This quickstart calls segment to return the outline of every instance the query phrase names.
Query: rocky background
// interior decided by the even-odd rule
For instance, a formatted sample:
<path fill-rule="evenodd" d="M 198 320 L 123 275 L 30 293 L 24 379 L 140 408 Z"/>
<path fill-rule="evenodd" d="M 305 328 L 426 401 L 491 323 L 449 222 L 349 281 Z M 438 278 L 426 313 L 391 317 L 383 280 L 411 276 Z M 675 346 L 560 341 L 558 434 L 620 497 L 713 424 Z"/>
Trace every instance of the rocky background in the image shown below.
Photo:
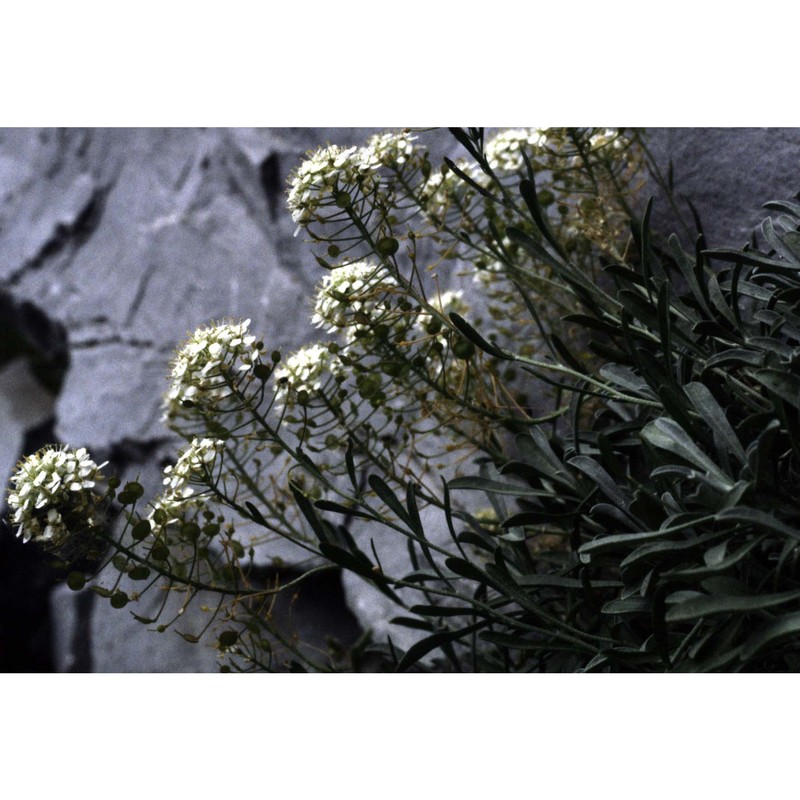
<path fill-rule="evenodd" d="M 13 129 L 0 131 L 0 479 L 4 486 L 19 456 L 52 441 L 88 447 L 97 461 L 110 460 L 119 474 L 156 489 L 162 465 L 172 457 L 172 441 L 160 422 L 159 406 L 173 349 L 195 327 L 223 317 L 252 318 L 252 329 L 265 332 L 268 348 L 293 349 L 314 337 L 308 323 L 310 298 L 321 273 L 285 209 L 285 181 L 306 150 L 327 143 L 362 144 L 373 129 Z M 89 592 L 70 593 L 4 525 L 0 525 L 0 671 L 205 671 L 218 669 L 215 651 L 168 633 L 157 635 Z M 675 188 L 696 205 L 710 245 L 743 245 L 764 215 L 760 205 L 770 199 L 788 199 L 800 191 L 800 129 L 657 129 L 650 132 L 652 149 L 665 170 L 672 159 Z M 306 585 L 295 603 L 282 609 L 287 626 L 312 643 L 322 643 L 329 632 L 347 644 L 371 627 L 379 636 L 386 624 L 386 610 L 356 584 L 333 576 Z M 669 211 L 651 186 L 663 225 L 668 225 Z M 439 148 L 452 147 L 446 134 L 435 135 Z"/>

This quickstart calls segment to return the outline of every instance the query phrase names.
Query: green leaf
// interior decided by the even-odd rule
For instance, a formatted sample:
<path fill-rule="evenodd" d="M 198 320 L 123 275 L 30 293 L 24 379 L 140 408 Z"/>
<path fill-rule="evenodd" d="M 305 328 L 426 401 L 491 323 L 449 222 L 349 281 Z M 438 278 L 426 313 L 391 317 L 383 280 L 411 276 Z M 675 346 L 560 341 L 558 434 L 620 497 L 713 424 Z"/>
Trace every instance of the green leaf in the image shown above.
<path fill-rule="evenodd" d="M 476 476 L 456 478 L 448 482 L 449 490 L 476 490 L 496 494 L 520 497 L 551 497 L 553 493 L 524 486 L 512 484 Z"/>
<path fill-rule="evenodd" d="M 487 583 L 487 575 L 480 569 L 472 563 L 463 559 L 454 557 L 445 558 L 445 566 L 457 575 L 465 578 L 483 583 Z"/>
<path fill-rule="evenodd" d="M 323 522 L 317 514 L 312 503 L 305 495 L 301 489 L 294 482 L 290 481 L 289 486 L 299 509 L 311 527 L 320 542 L 331 542 L 331 537 Z M 261 515 L 254 506 L 250 508 L 251 504 L 246 503 L 252 514 L 254 510 Z"/>
<path fill-rule="evenodd" d="M 705 369 L 708 370 L 716 367 L 743 366 L 752 366 L 759 367 L 763 365 L 764 361 L 764 353 L 746 349 L 738 348 L 733 348 L 712 356 L 705 362 Z"/>
<path fill-rule="evenodd" d="M 400 606 L 404 605 L 389 585 L 389 580 L 379 570 L 378 565 L 373 565 L 365 555 L 360 551 L 351 552 L 339 546 L 326 541 L 320 541 L 320 551 L 324 556 L 343 568 L 363 577 L 380 591 Z"/>
<path fill-rule="evenodd" d="M 616 506 L 626 512 L 629 506 L 630 498 L 627 494 L 598 462 L 587 456 L 576 456 L 566 461 L 569 465 L 574 467 L 590 478 L 600 489 Z"/>
<path fill-rule="evenodd" d="M 416 497 L 417 487 L 412 481 L 408 481 L 406 488 L 406 505 L 408 512 L 409 523 L 412 531 L 422 538 L 424 538 L 424 531 L 420 517 Z"/>
<path fill-rule="evenodd" d="M 662 574 L 666 578 L 680 580 L 697 580 L 729 570 L 747 556 L 750 551 L 761 544 L 764 540 L 765 536 L 759 536 L 721 560 L 717 561 L 708 561 L 705 567 L 686 568 L 671 570 Z M 717 547 L 722 548 L 730 544 L 727 540 Z"/>
<path fill-rule="evenodd" d="M 650 541 L 654 541 L 716 519 L 715 515 L 704 515 L 700 513 L 685 514 L 688 519 L 678 524 L 668 525 L 656 530 L 625 534 L 603 535 L 581 546 L 578 552 L 582 557 L 596 555 L 606 551 L 615 549 L 620 546 L 627 547 Z"/>
<path fill-rule="evenodd" d="M 774 270 L 783 271 L 788 267 L 785 261 L 761 255 L 754 252 L 728 248 L 720 248 L 711 250 L 704 250 L 702 254 L 724 261 L 729 262 L 740 263 L 753 266 L 773 268 Z"/>
<path fill-rule="evenodd" d="M 448 130 L 451 135 L 463 146 L 472 157 L 478 160 L 482 157 L 482 155 L 477 148 L 475 143 L 471 137 L 462 128 L 454 127 L 449 127 Z"/>
<path fill-rule="evenodd" d="M 385 481 L 375 474 L 369 476 L 368 482 L 370 486 L 389 509 L 403 522 L 409 527 L 413 529 L 413 523 L 407 511 L 398 498 Z"/>
<path fill-rule="evenodd" d="M 745 595 L 710 595 L 703 597 L 689 600 L 672 607 L 666 615 L 667 622 L 681 622 L 690 621 L 704 617 L 727 613 L 743 613 L 754 612 L 795 601 L 800 599 L 800 590 L 775 594 Z"/>
<path fill-rule="evenodd" d="M 359 491 L 359 486 L 356 474 L 353 453 L 353 445 L 352 438 L 348 438 L 348 444 L 345 456 L 345 461 L 348 474 L 352 486 L 354 490 Z"/>
<path fill-rule="evenodd" d="M 406 671 L 426 655 L 435 649 L 463 638 L 485 626 L 486 622 L 482 621 L 458 630 L 439 632 L 416 643 L 402 657 L 396 669 L 399 673 Z"/>
<path fill-rule="evenodd" d="M 794 407 L 800 409 L 800 377 L 783 370 L 769 369 L 756 370 L 752 375 L 755 379 L 769 390 Z"/>
<path fill-rule="evenodd" d="M 794 217 L 800 220 L 800 205 L 787 201 L 769 201 L 762 206 L 767 209 L 781 211 L 785 212 Z"/>
<path fill-rule="evenodd" d="M 476 182 L 474 178 L 469 175 L 449 158 L 445 157 L 443 160 L 447 167 L 465 183 L 470 186 L 482 195 L 489 198 L 493 198 L 492 194 L 488 189 Z"/>
<path fill-rule="evenodd" d="M 737 506 L 717 512 L 715 516 L 717 520 L 743 523 L 757 528 L 782 535 L 800 542 L 800 530 L 788 526 L 772 515 L 764 511 L 744 506 Z"/>
<path fill-rule="evenodd" d="M 442 617 L 473 616 L 477 613 L 475 607 L 460 607 L 424 605 L 414 605 L 409 610 L 413 613 L 427 616 Z"/>
<path fill-rule="evenodd" d="M 775 250 L 777 254 L 788 260 L 791 263 L 798 263 L 798 254 L 775 230 L 773 222 L 771 218 L 767 216 L 762 223 L 761 229 L 768 244 Z"/>
<path fill-rule="evenodd" d="M 480 639 L 503 648 L 514 650 L 533 651 L 544 651 L 548 654 L 562 650 L 569 652 L 573 652 L 574 648 L 554 644 L 552 641 L 544 641 L 532 639 L 528 636 L 518 636 L 490 631 L 479 633 Z"/>
<path fill-rule="evenodd" d="M 471 341 L 478 347 L 485 352 L 497 358 L 504 360 L 512 360 L 513 356 L 487 341 L 471 326 L 459 315 L 454 312 L 450 312 L 448 316 L 453 324 L 461 334 Z"/>
<path fill-rule="evenodd" d="M 668 240 L 670 251 L 695 300 L 707 319 L 713 316 L 707 303 L 707 293 L 705 289 L 705 284 L 698 281 L 698 274 L 702 275 L 701 271 L 697 270 L 684 251 L 677 236 L 673 233 Z"/>
<path fill-rule="evenodd" d="M 746 460 L 745 451 L 728 420 L 723 410 L 710 391 L 705 385 L 699 382 L 690 382 L 682 388 L 691 401 L 695 409 L 711 430 L 718 447 L 722 445 L 743 464 Z"/>
<path fill-rule="evenodd" d="M 639 596 L 634 596 L 628 598 L 611 600 L 602 607 L 602 614 L 617 615 L 650 613 L 651 609 L 651 601 L 647 598 Z"/>
<path fill-rule="evenodd" d="M 652 400 L 656 399 L 656 396 L 650 388 L 645 380 L 639 376 L 630 368 L 617 364 L 606 364 L 601 367 L 599 371 L 600 376 L 615 386 L 640 397 Z"/>
<path fill-rule="evenodd" d="M 625 572 L 626 582 L 630 579 L 629 571 L 634 567 L 641 567 L 641 562 L 649 562 L 654 561 L 662 569 L 669 564 L 669 556 L 674 555 L 680 556 L 685 562 L 684 554 L 688 551 L 701 547 L 708 542 L 718 538 L 722 533 L 711 533 L 681 541 L 659 541 L 646 544 L 639 547 L 621 561 L 620 566 Z"/>
<path fill-rule="evenodd" d="M 551 230 L 547 220 L 546 216 L 542 213 L 535 184 L 535 180 L 532 175 L 531 178 L 522 180 L 520 184 L 520 193 L 528 208 L 535 224 L 537 228 L 549 244 L 553 247 L 555 251 L 562 259 L 566 259 L 566 254 Z"/>
<path fill-rule="evenodd" d="M 740 326 L 729 304 L 722 293 L 716 276 L 712 274 L 709 278 L 707 283 L 709 298 L 714 307 L 720 312 L 722 319 L 730 325 L 732 329 L 736 330 Z"/>
<path fill-rule="evenodd" d="M 400 616 L 391 619 L 389 623 L 428 632 L 431 632 L 435 629 L 433 623 L 427 620 Z M 412 613 L 416 613 L 412 607 Z"/>
<path fill-rule="evenodd" d="M 671 419 L 665 417 L 661 417 L 647 424 L 642 430 L 641 436 L 656 448 L 666 450 L 680 456 L 705 472 L 717 481 L 722 489 L 730 490 L 735 482 L 727 475 L 707 456 L 700 449 L 679 425 Z"/>
<path fill-rule="evenodd" d="M 508 226 L 506 229 L 506 234 L 510 240 L 524 248 L 536 261 L 551 267 L 559 274 L 563 269 L 562 264 L 537 241 L 533 237 L 514 226 Z"/>
<path fill-rule="evenodd" d="M 578 488 L 577 482 L 567 467 L 556 454 L 543 430 L 539 427 L 532 427 L 526 435 L 518 436 L 515 441 L 521 452 L 527 465 L 532 467 L 543 476 L 575 493 Z M 507 470 L 509 465 L 505 465 L 501 470 L 501 474 Z"/>
<path fill-rule="evenodd" d="M 564 576 L 554 575 L 523 575 L 518 578 L 518 582 L 520 586 L 540 587 L 547 587 L 574 590 L 581 590 L 586 588 L 586 584 L 578 578 L 569 578 Z M 607 580 L 595 580 L 589 582 L 589 589 L 611 588 L 620 589 L 622 585 L 621 581 Z"/>
<path fill-rule="evenodd" d="M 748 463 L 758 485 L 772 485 L 775 473 L 775 461 L 772 457 L 772 451 L 781 428 L 779 420 L 773 418 L 766 425 L 756 441 L 748 449 Z"/>
<path fill-rule="evenodd" d="M 337 502 L 324 499 L 321 499 L 314 502 L 314 507 L 320 510 L 342 514 L 346 516 L 352 516 L 372 520 L 380 519 L 373 514 L 365 512 L 357 508 L 343 505 Z"/>
<path fill-rule="evenodd" d="M 784 638 L 800 634 L 800 612 L 794 612 L 780 617 L 764 625 L 745 641 L 741 648 L 740 657 L 742 661 L 748 661 L 767 645 Z"/>

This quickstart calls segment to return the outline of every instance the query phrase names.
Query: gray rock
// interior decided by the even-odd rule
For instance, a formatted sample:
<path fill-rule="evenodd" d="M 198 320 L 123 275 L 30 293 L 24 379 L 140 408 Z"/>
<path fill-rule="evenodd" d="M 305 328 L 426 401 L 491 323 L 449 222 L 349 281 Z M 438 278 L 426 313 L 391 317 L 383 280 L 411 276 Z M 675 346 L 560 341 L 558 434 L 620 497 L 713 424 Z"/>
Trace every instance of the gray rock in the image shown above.
<path fill-rule="evenodd" d="M 3 487 L 8 486 L 8 481 L 20 456 L 26 431 L 36 427 L 52 417 L 55 407 L 55 398 L 47 392 L 30 372 L 28 360 L 19 358 L 12 361 L 0 370 L 0 479 Z"/>
<path fill-rule="evenodd" d="M 160 633 L 156 629 L 157 624 L 144 624 L 134 619 L 132 612 L 144 617 L 155 616 L 163 601 L 163 594 L 153 590 L 139 600 L 122 609 L 112 608 L 108 599 L 102 598 L 87 589 L 75 593 L 62 584 L 54 590 L 51 599 L 51 607 L 55 623 L 54 648 L 56 667 L 59 672 L 78 671 L 107 672 L 217 672 L 220 664 L 219 651 L 212 647 L 213 637 L 208 637 L 197 643 L 189 643 L 177 632 L 198 635 L 208 621 L 209 612 L 200 611 L 201 600 L 196 599 L 175 625 Z M 181 607 L 183 597 L 177 593 L 172 593 L 162 614 L 165 622 L 175 617 Z M 113 568 L 108 569 L 106 583 L 113 583 L 116 577 Z"/>
<path fill-rule="evenodd" d="M 648 131 L 651 148 L 666 175 L 670 158 L 673 163 L 674 183 L 677 196 L 691 200 L 699 212 L 709 246 L 718 247 L 740 246 L 749 241 L 752 232 L 769 213 L 761 207 L 766 201 L 791 199 L 800 189 L 800 128 L 661 128 Z M 667 225 L 673 221 L 658 190 L 651 186 L 647 189 L 656 195 L 655 215 Z"/>

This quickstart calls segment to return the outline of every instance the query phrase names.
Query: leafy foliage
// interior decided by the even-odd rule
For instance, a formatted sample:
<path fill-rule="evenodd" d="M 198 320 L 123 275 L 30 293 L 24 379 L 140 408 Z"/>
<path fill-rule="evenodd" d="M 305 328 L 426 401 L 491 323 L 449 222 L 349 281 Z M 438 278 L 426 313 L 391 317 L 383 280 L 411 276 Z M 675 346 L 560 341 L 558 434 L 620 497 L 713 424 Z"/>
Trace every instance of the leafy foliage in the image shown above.
<path fill-rule="evenodd" d="M 701 235 L 692 256 L 684 252 L 675 236 L 656 246 L 649 227 L 649 205 L 642 220 L 632 225 L 635 259 L 606 265 L 603 279 L 594 291 L 567 261 L 551 256 L 559 277 L 582 297 L 584 309 L 570 318 L 595 333 L 589 347 L 603 362 L 583 379 L 563 384 L 572 394 L 571 424 L 546 437 L 540 428 L 518 436 L 519 458 L 498 466 L 501 474 L 523 478 L 527 490 L 517 493 L 520 510 L 503 520 L 502 527 L 558 531 L 570 545 L 563 555 L 548 554 L 532 571 L 515 572 L 499 550 L 486 567 L 487 578 L 506 581 L 522 590 L 531 609 L 544 608 L 581 631 L 580 640 L 596 651 L 590 659 L 576 646 L 567 657 L 548 653 L 542 660 L 572 669 L 675 670 L 789 670 L 797 667 L 798 529 L 798 412 L 800 408 L 798 300 L 800 206 L 775 201 L 767 206 L 782 215 L 761 225 L 767 252 L 755 248 L 707 250 Z M 524 650 L 529 639 L 509 626 L 503 633 L 504 645 Z M 588 419 L 580 411 L 601 381 L 602 402 Z M 508 486 L 485 485 L 487 492 L 512 493 Z M 556 641 L 555 625 L 548 640 Z"/>

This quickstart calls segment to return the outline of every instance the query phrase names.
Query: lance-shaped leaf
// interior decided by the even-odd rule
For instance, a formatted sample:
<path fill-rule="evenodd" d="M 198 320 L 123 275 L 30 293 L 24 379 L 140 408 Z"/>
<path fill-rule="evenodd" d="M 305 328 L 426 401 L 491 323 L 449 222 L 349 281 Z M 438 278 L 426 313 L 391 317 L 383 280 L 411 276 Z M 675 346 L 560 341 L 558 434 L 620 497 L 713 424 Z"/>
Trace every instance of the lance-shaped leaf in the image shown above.
<path fill-rule="evenodd" d="M 684 391 L 691 401 L 695 409 L 711 430 L 718 447 L 722 445 L 743 464 L 746 460 L 745 451 L 728 420 L 723 410 L 706 385 L 699 382 L 690 382 L 683 387 Z"/>
<path fill-rule="evenodd" d="M 726 491 L 730 490 L 735 482 L 718 467 L 694 442 L 683 429 L 673 420 L 665 417 L 661 417 L 647 424 L 642 430 L 642 437 L 656 448 L 670 452 L 679 456 L 702 470 L 717 483 L 720 488 Z"/>
<path fill-rule="evenodd" d="M 667 613 L 666 618 L 668 622 L 691 621 L 703 617 L 727 613 L 742 613 L 755 612 L 792 602 L 800 599 L 800 591 L 795 590 L 776 594 L 744 595 L 710 595 L 685 601 L 671 608 Z"/>

